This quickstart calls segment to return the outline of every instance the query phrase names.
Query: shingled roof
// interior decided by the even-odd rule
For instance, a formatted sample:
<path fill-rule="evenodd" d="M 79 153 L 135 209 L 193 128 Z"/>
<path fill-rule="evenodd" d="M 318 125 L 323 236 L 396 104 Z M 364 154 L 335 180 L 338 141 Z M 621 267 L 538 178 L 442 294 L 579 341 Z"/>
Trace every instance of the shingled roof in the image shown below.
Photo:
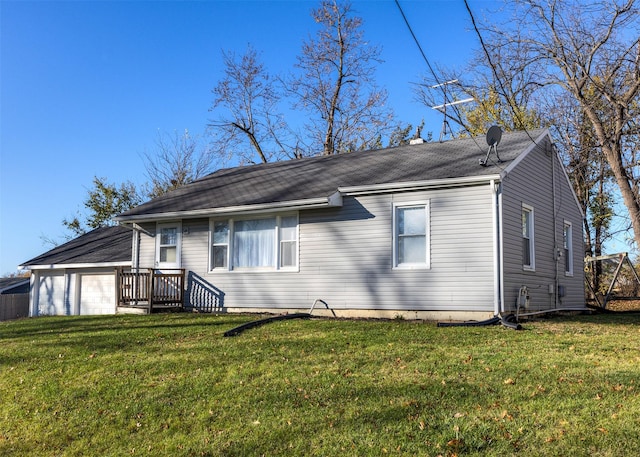
<path fill-rule="evenodd" d="M 122 226 L 98 228 L 78 237 L 24 263 L 20 267 L 39 268 L 44 268 L 96 265 L 130 265 L 132 256 L 132 232 L 130 228 Z"/>
<path fill-rule="evenodd" d="M 171 215 L 175 217 L 200 215 L 226 208 L 256 207 L 260 205 L 305 201 L 329 197 L 346 188 L 392 184 L 500 176 L 518 156 L 533 145 L 532 138 L 539 141 L 548 131 L 539 128 L 537 131 L 505 133 L 498 147 L 500 163 L 493 154 L 485 167 L 478 162 L 485 158 L 488 148 L 484 137 L 452 140 L 444 142 L 431 142 L 377 150 L 291 160 L 287 161 L 222 169 L 183 187 L 147 202 L 120 215 L 116 219 L 123 222 L 140 220 Z"/>

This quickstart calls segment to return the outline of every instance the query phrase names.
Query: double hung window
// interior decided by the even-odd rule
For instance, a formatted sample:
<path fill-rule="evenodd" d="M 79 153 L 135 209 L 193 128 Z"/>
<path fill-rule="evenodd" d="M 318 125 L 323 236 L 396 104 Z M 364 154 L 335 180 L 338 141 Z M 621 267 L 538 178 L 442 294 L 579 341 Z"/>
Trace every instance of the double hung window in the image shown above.
<path fill-rule="evenodd" d="M 429 268 L 429 229 L 428 225 L 429 217 L 428 204 L 424 203 L 417 204 L 397 205 L 394 209 L 394 266 L 400 268 Z"/>
<path fill-rule="evenodd" d="M 526 270 L 535 270 L 534 227 L 534 213 L 532 207 L 522 204 L 522 256 L 523 268 Z"/>
<path fill-rule="evenodd" d="M 563 244 L 564 252 L 563 252 L 565 267 L 565 275 L 569 276 L 573 275 L 573 259 L 572 236 L 572 227 L 571 223 L 565 221 L 563 229 Z"/>
<path fill-rule="evenodd" d="M 297 215 L 288 215 L 249 219 L 229 219 L 212 221 L 211 270 L 256 269 L 293 269 L 297 267 L 298 249 L 298 220 Z"/>
<path fill-rule="evenodd" d="M 180 247 L 181 225 L 180 223 L 165 223 L 157 225 L 156 246 L 156 266 L 163 268 L 178 268 L 180 264 Z"/>

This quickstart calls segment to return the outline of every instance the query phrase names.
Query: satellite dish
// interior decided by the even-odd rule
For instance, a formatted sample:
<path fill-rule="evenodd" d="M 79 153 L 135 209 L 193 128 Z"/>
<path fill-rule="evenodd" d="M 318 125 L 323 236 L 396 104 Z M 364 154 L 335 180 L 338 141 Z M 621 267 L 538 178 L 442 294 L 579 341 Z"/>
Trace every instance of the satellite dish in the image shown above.
<path fill-rule="evenodd" d="M 486 141 L 489 146 L 497 146 L 499 143 L 501 139 L 502 135 L 502 131 L 500 127 L 496 125 L 490 127 L 486 135 Z"/>
<path fill-rule="evenodd" d="M 484 160 L 480 158 L 479 162 L 482 167 L 487 166 L 490 154 L 492 150 L 495 152 L 498 162 L 502 162 L 499 156 L 498 152 L 497 147 L 500 142 L 502 135 L 502 131 L 500 127 L 496 125 L 490 127 L 486 135 L 486 141 L 489 147 L 489 149 Z"/>

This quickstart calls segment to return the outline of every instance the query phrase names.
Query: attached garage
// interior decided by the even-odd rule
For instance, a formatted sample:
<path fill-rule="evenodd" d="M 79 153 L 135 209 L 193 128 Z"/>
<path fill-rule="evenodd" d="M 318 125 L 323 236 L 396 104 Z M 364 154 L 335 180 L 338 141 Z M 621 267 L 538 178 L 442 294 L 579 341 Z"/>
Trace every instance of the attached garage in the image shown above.
<path fill-rule="evenodd" d="M 95 315 L 116 313 L 116 267 L 131 267 L 133 231 L 128 227 L 116 226 L 96 229 L 25 263 L 20 267 L 31 269 L 30 316 L 49 315 Z"/>
<path fill-rule="evenodd" d="M 78 299 L 79 314 L 84 315 L 115 314 L 116 310 L 116 289 L 115 272 L 105 274 L 87 273 L 78 275 L 79 288 Z"/>
<path fill-rule="evenodd" d="M 63 271 L 55 271 L 32 276 L 33 280 L 37 276 L 35 283 L 37 299 L 37 315 L 66 315 L 70 314 L 65 304 L 65 275 Z"/>

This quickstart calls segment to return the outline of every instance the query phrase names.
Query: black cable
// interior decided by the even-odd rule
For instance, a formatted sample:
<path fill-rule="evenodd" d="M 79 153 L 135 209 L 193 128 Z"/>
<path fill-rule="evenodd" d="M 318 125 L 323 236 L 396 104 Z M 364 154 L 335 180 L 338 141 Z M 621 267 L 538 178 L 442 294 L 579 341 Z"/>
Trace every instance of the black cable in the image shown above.
<path fill-rule="evenodd" d="M 502 82 L 496 67 L 493 63 L 484 40 L 476 23 L 475 18 L 470 8 L 467 0 L 463 0 L 470 17 L 474 28 L 493 74 L 502 91 L 503 94 L 514 116 L 518 121 L 524 131 L 531 140 L 533 144 L 537 145 L 536 141 L 533 138 L 526 128 L 526 127 L 512 103 Z"/>
<path fill-rule="evenodd" d="M 436 73 L 430 63 L 405 14 L 399 2 L 399 0 L 395 0 L 395 3 L 402 16 L 405 23 L 412 37 L 420 52 L 422 57 L 426 64 L 437 85 L 441 86 L 443 91 L 444 99 L 444 103 L 446 103 L 446 89 L 444 85 L 440 83 Z M 453 116 L 445 114 L 445 122 L 447 117 L 451 118 L 453 120 L 462 126 L 465 130 L 469 132 L 469 129 L 465 125 L 461 118 L 460 114 L 454 104 L 452 106 L 457 116 L 457 118 Z"/>
<path fill-rule="evenodd" d="M 444 102 L 446 105 L 446 87 L 440 83 L 437 75 L 430 63 L 406 16 L 398 0 L 395 0 L 395 4 L 400 12 L 405 23 L 427 66 L 437 85 L 443 88 Z M 484 152 L 484 150 L 478 143 L 468 127 L 464 122 L 456 105 L 451 105 L 451 107 L 454 111 L 457 117 L 451 116 L 444 113 L 445 119 L 448 117 L 458 123 L 464 130 L 468 132 L 470 137 L 480 151 Z M 501 170 L 503 168 L 498 165 Z M 493 164 L 497 166 L 497 163 Z"/>

